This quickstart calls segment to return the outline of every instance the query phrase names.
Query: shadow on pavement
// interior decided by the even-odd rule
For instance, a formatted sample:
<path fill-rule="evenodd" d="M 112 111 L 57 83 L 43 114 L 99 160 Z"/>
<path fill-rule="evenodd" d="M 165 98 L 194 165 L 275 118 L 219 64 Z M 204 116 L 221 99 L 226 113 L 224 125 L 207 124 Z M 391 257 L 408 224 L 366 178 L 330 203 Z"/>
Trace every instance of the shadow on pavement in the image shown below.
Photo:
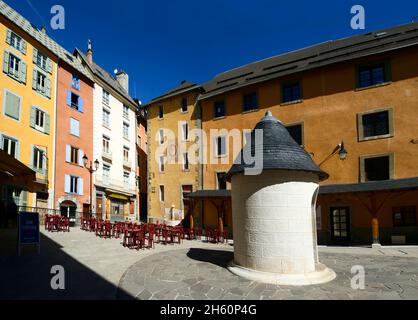
<path fill-rule="evenodd" d="M 187 254 L 188 257 L 194 260 L 204 262 L 210 263 L 221 267 L 226 268 L 228 263 L 233 260 L 233 252 L 217 250 L 209 250 L 205 249 L 191 248 Z"/>
<path fill-rule="evenodd" d="M 0 230 L 0 300 L 112 300 L 117 298 L 123 300 L 132 300 L 130 295 L 120 290 L 114 285 L 63 251 L 61 247 L 55 242 L 41 234 L 41 252 L 39 256 L 35 248 L 25 248 L 22 251 L 22 256 L 18 257 L 16 253 L 16 232 L 9 230 Z M 64 267 L 65 273 L 65 290 L 53 290 L 51 287 L 51 280 L 55 274 L 51 274 L 51 268 L 57 265 Z"/>

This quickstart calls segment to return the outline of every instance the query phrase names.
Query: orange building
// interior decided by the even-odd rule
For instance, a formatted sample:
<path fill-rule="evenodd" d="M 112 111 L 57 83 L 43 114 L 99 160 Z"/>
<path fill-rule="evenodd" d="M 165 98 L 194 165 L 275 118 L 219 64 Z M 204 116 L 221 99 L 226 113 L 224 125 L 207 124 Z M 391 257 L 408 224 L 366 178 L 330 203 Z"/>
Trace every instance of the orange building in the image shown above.
<path fill-rule="evenodd" d="M 418 243 L 417 207 L 418 203 L 418 129 L 414 122 L 418 115 L 418 60 L 418 22 L 376 32 L 322 44 L 257 62 L 223 73 L 203 85 L 204 92 L 199 98 L 202 108 L 202 127 L 207 134 L 213 129 L 252 129 L 268 109 L 288 127 L 290 133 L 311 155 L 313 159 L 331 177 L 322 184 L 317 212 L 319 243 L 352 244 L 365 244 Z M 228 197 L 229 193 L 221 189 L 230 188 L 221 181 L 222 173 L 228 172 L 239 151 L 233 150 L 232 139 L 225 135 L 218 140 L 224 144 L 213 158 L 228 158 L 227 164 L 213 164 L 213 160 L 204 166 L 203 191 L 191 196 L 207 203 L 203 215 L 204 224 L 216 227 L 219 215 L 225 219 L 224 225 L 232 226 Z M 223 210 L 218 210 L 223 202 Z"/>
<path fill-rule="evenodd" d="M 78 63 L 80 70 L 84 70 L 84 74 L 63 63 L 59 63 L 58 70 L 57 103 L 57 122 L 55 172 L 55 207 L 60 209 L 61 213 L 73 219 L 79 219 L 82 211 L 86 216 L 91 210 L 90 206 L 91 202 L 90 196 L 91 188 L 90 173 L 84 166 L 83 158 L 86 156 L 91 159 L 93 152 L 93 92 L 94 84 L 92 77 L 86 69 L 74 58 L 75 63 Z"/>

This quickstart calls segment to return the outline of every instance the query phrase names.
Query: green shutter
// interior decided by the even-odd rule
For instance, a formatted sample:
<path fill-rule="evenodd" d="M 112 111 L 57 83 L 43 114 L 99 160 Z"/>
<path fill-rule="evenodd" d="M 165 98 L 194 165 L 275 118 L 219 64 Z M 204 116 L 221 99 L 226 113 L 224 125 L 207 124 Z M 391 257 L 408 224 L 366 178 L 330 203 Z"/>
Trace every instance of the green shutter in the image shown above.
<path fill-rule="evenodd" d="M 7 75 L 9 72 L 9 64 L 10 56 L 9 52 L 5 51 L 4 54 L 4 65 L 3 70 Z"/>
<path fill-rule="evenodd" d="M 26 41 L 22 39 L 21 42 L 21 47 L 20 51 L 25 55 L 26 55 L 27 49 L 27 43 Z"/>
<path fill-rule="evenodd" d="M 53 65 L 52 64 L 52 60 L 49 58 L 47 58 L 46 66 L 47 70 L 48 73 L 52 74 Z"/>
<path fill-rule="evenodd" d="M 36 66 L 38 62 L 38 50 L 35 48 L 33 48 L 33 62 Z"/>
<path fill-rule="evenodd" d="M 50 133 L 50 115 L 46 113 L 45 112 L 45 117 L 44 121 L 45 119 L 44 128 L 44 133 L 49 135 Z"/>
<path fill-rule="evenodd" d="M 19 77 L 21 82 L 25 84 L 26 84 L 27 74 L 27 66 L 25 62 L 21 61 L 20 64 L 20 77 Z"/>
<path fill-rule="evenodd" d="M 48 98 L 51 98 L 51 81 L 50 79 L 46 79 L 46 84 L 45 93 Z"/>
<path fill-rule="evenodd" d="M 35 90 L 37 90 L 37 72 L 35 69 L 33 72 L 33 79 L 32 88 Z"/>
<path fill-rule="evenodd" d="M 10 117 L 16 120 L 19 120 L 20 108 L 20 98 L 12 93 L 8 91 L 6 91 L 5 104 L 5 114 Z"/>
<path fill-rule="evenodd" d="M 31 105 L 30 114 L 30 126 L 33 128 L 35 128 L 35 124 L 36 112 L 36 108 L 32 106 Z"/>
<path fill-rule="evenodd" d="M 28 191 L 22 191 L 22 206 L 26 207 L 27 205 L 28 207 Z"/>
<path fill-rule="evenodd" d="M 6 43 L 10 45 L 11 43 L 11 37 L 12 33 L 11 30 L 7 30 L 6 39 Z"/>

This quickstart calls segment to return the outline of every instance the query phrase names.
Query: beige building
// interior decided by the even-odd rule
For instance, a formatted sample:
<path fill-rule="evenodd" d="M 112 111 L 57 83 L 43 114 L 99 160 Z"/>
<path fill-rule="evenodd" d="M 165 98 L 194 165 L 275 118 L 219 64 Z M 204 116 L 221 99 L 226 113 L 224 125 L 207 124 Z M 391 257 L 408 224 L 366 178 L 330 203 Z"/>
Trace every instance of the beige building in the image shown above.
<path fill-rule="evenodd" d="M 194 155 L 189 153 L 189 149 L 194 140 L 193 131 L 201 128 L 200 113 L 197 102 L 200 86 L 183 80 L 179 86 L 150 102 L 146 107 L 148 111 L 148 155 L 148 181 L 148 219 L 152 222 L 161 221 L 182 220 L 187 213 L 188 205 L 184 195 L 200 189 L 202 185 L 200 167 L 194 160 L 190 161 Z"/>

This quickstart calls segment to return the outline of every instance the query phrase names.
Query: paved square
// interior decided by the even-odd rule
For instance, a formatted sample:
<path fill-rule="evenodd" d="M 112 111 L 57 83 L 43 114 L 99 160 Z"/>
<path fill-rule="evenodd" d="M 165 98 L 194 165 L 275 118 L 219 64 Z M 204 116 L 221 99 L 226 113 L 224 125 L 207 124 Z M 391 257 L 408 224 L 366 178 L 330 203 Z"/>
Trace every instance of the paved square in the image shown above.
<path fill-rule="evenodd" d="M 156 249 L 139 251 L 122 248 L 121 239 L 101 239 L 92 234 L 73 228 L 70 234 L 53 234 L 43 232 L 41 256 L 36 255 L 29 249 L 24 250 L 24 255 L 19 258 L 3 252 L 0 258 L 0 271 L 3 276 L 0 285 L 0 299 L 149 299 L 166 300 L 249 299 L 253 300 L 266 299 L 411 299 L 418 300 L 418 248 L 409 247 L 374 250 L 367 248 L 320 248 L 320 260 L 337 273 L 337 279 L 324 285 L 304 287 L 285 287 L 256 283 L 242 279 L 230 273 L 225 267 L 233 255 L 233 247 L 229 245 L 213 245 L 197 241 L 186 241 L 180 245 L 157 245 Z M 53 265 L 61 265 L 65 268 L 66 289 L 61 291 L 52 290 L 50 284 L 52 276 L 50 272 Z M 366 290 L 352 290 L 351 285 L 351 268 L 355 265 L 362 265 L 366 271 Z"/>

